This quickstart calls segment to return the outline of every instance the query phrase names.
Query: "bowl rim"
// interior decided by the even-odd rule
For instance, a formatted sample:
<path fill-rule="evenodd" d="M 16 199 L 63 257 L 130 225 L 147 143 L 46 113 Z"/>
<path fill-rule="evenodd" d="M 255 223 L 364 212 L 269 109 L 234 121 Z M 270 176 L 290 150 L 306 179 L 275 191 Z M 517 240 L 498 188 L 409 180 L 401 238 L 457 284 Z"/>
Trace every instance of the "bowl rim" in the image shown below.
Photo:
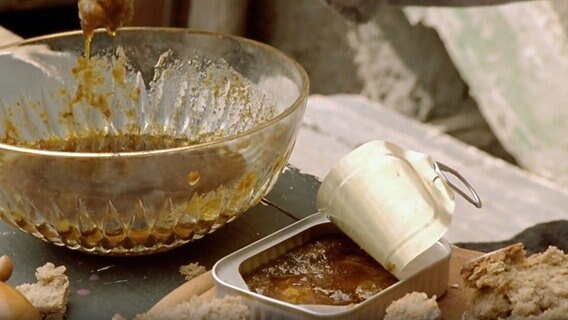
<path fill-rule="evenodd" d="M 309 88 L 310 84 L 308 75 L 303 66 L 288 54 L 279 49 L 264 43 L 254 40 L 239 36 L 210 31 L 187 28 L 163 27 L 124 27 L 118 29 L 117 34 L 128 32 L 154 32 L 181 33 L 213 37 L 223 40 L 230 40 L 239 42 L 271 52 L 275 54 L 295 68 L 300 77 L 300 90 L 297 98 L 281 112 L 271 119 L 252 128 L 239 133 L 216 139 L 212 141 L 180 147 L 143 151 L 121 152 L 80 152 L 58 151 L 38 149 L 13 145 L 0 142 L 0 150 L 4 150 L 23 153 L 56 157 L 79 158 L 112 158 L 119 157 L 123 158 L 130 157 L 148 156 L 158 154 L 201 149 L 205 149 L 226 143 L 258 132 L 285 119 L 291 114 L 300 109 L 309 95 Z M 82 30 L 72 30 L 74 31 L 61 32 L 30 38 L 0 46 L 0 51 L 32 44 L 39 41 L 44 41 L 52 39 L 82 35 Z M 106 29 L 97 29 L 94 33 L 106 33 Z"/>

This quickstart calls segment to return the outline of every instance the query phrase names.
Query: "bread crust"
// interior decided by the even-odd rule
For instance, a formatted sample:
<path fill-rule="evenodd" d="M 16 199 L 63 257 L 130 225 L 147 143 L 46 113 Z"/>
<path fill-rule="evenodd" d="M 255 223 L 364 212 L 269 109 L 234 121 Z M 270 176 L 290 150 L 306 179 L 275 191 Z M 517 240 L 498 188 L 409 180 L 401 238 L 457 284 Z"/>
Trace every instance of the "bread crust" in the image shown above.
<path fill-rule="evenodd" d="M 523 243 L 518 243 L 493 252 L 492 252 L 471 260 L 462 266 L 460 273 L 465 285 L 470 288 L 481 287 L 483 284 L 475 282 L 482 280 L 484 275 L 493 274 L 497 274 L 502 272 L 506 272 L 507 268 L 514 264 L 518 264 L 525 260 L 526 256 Z"/>
<path fill-rule="evenodd" d="M 545 252 L 526 257 L 524 249 L 522 244 L 516 244 L 475 259 L 465 264 L 461 270 L 461 275 L 466 287 L 474 289 L 471 299 L 471 308 L 466 319 L 490 320 L 499 319 L 525 319 L 556 320 L 565 319 L 568 314 L 568 255 L 555 247 L 549 247 Z"/>
<path fill-rule="evenodd" d="M 56 267 L 52 263 L 48 263 L 36 269 L 36 273 L 37 283 L 29 284 L 28 283 L 17 286 L 16 289 L 24 295 L 40 313 L 42 319 L 53 320 L 60 320 L 65 319 L 66 315 L 68 298 L 70 291 L 70 286 L 68 278 L 65 274 L 66 268 L 63 266 Z"/>
<path fill-rule="evenodd" d="M 440 320 L 442 316 L 438 305 L 436 301 L 436 295 L 429 298 L 425 293 L 419 292 L 413 292 L 407 294 L 403 297 L 393 302 L 386 310 L 386 314 L 383 320 Z"/>

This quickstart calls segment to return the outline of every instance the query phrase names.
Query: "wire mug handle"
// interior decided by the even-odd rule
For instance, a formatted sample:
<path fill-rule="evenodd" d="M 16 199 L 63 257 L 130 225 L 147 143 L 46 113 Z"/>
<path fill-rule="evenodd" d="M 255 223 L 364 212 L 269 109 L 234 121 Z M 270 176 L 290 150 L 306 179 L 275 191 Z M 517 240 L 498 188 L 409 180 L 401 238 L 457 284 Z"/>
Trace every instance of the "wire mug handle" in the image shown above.
<path fill-rule="evenodd" d="M 438 177 L 434 178 L 440 178 L 465 199 L 477 208 L 482 208 L 482 202 L 479 196 L 475 190 L 472 186 L 459 172 L 444 164 L 439 162 L 435 162 L 434 170 L 438 173 Z M 466 187 L 469 192 L 469 194 L 464 191 L 457 186 L 449 180 L 446 176 L 444 172 L 450 173 L 460 180 L 461 183 Z"/>

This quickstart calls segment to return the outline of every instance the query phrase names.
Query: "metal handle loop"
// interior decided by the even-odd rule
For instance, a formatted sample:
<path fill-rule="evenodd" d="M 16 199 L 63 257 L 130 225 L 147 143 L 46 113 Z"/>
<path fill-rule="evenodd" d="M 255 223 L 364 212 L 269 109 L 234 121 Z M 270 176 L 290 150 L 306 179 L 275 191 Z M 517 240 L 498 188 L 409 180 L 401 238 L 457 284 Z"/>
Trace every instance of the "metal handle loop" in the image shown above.
<path fill-rule="evenodd" d="M 478 208 L 482 208 L 482 203 L 480 197 L 471 185 L 459 172 L 444 164 L 439 162 L 435 162 L 435 170 L 439 175 L 439 177 L 466 200 Z M 448 179 L 444 173 L 445 171 L 453 175 L 460 180 L 460 181 L 468 190 L 472 197 L 462 190 Z"/>

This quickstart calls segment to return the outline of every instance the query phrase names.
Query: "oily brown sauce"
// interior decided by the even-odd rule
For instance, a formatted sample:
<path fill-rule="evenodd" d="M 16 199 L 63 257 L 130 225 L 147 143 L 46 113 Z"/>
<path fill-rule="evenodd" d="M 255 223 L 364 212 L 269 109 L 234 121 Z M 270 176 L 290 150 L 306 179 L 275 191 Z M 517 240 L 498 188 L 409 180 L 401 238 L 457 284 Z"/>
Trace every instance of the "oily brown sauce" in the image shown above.
<path fill-rule="evenodd" d="M 397 282 L 396 278 L 388 272 L 350 239 L 343 235 L 333 235 L 309 242 L 288 252 L 283 256 L 261 267 L 244 277 L 246 283 L 251 291 L 270 297 L 294 304 L 346 305 L 359 303 Z"/>
<path fill-rule="evenodd" d="M 72 137 L 65 139 L 58 138 L 39 140 L 24 146 L 42 150 L 69 152 L 104 153 L 132 152 L 141 151 L 148 151 L 188 146 L 197 143 L 186 139 L 177 138 L 165 135 L 141 135 L 131 134 L 111 135 L 94 134 L 82 137 Z"/>

